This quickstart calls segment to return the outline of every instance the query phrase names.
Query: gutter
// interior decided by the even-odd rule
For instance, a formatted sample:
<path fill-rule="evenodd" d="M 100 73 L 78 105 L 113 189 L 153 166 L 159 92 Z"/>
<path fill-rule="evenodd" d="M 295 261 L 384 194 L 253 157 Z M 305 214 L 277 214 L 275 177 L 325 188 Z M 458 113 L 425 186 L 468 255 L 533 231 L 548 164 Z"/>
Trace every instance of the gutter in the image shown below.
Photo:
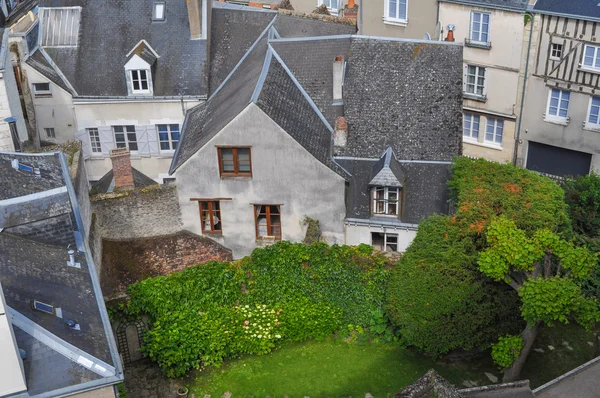
<path fill-rule="evenodd" d="M 155 96 L 149 97 L 140 97 L 118 96 L 105 96 L 73 97 L 73 102 L 79 104 L 91 104 L 104 103 L 108 104 L 112 103 L 133 102 L 169 102 L 192 101 L 200 101 L 208 99 L 206 95 L 201 95 L 199 96 L 165 96 L 159 97 Z"/>
<path fill-rule="evenodd" d="M 518 120 L 517 133 L 515 139 L 515 145 L 513 153 L 513 165 L 517 165 L 518 152 L 521 139 L 520 140 L 524 105 L 525 99 L 526 90 L 526 86 L 528 78 L 530 56 L 532 41 L 533 32 L 535 20 L 535 14 L 530 12 L 525 13 L 531 16 L 531 26 L 527 54 L 525 71 L 522 91 L 522 95 L 519 114 Z"/>

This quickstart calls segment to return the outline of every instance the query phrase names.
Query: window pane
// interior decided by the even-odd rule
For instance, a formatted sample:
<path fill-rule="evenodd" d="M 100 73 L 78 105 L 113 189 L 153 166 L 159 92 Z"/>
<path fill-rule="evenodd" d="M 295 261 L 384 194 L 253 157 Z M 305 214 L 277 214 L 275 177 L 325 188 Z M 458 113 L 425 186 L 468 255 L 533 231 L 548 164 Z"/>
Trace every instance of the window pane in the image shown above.
<path fill-rule="evenodd" d="M 134 133 L 127 133 L 127 137 L 128 141 L 132 142 L 136 142 L 137 141 L 136 134 Z"/>
<path fill-rule="evenodd" d="M 388 206 L 388 214 L 391 215 L 397 215 L 397 203 L 389 203 Z"/>
<path fill-rule="evenodd" d="M 406 12 L 407 10 L 407 4 L 406 0 L 399 0 L 398 7 L 399 7 L 398 14 L 398 18 L 401 19 L 406 20 L 407 18 Z"/>
<path fill-rule="evenodd" d="M 248 173 L 251 171 L 250 168 L 250 156 L 249 149 L 247 148 L 239 148 L 238 150 L 237 148 L 238 164 L 238 168 L 239 172 Z"/>
<path fill-rule="evenodd" d="M 592 67 L 594 62 L 595 49 L 591 46 L 586 46 L 584 60 L 584 65 L 587 66 Z"/>
<path fill-rule="evenodd" d="M 155 6 L 155 19 L 160 20 L 164 19 L 164 6 L 166 6 L 162 3 L 156 3 Z"/>
<path fill-rule="evenodd" d="M 275 214 L 279 214 L 280 210 L 279 211 L 279 206 L 275 205 L 271 205 L 270 208 L 270 213 L 271 215 Z"/>
<path fill-rule="evenodd" d="M 113 131 L 116 133 L 122 133 L 123 131 L 123 126 L 113 126 Z"/>
<path fill-rule="evenodd" d="M 135 126 L 129 125 L 127 126 L 125 126 L 127 132 L 135 132 Z"/>
<path fill-rule="evenodd" d="M 160 149 L 163 150 L 170 150 L 170 145 L 168 141 L 167 142 L 161 141 L 160 144 Z"/>
<path fill-rule="evenodd" d="M 116 135 L 115 133 L 115 141 L 120 142 L 125 142 L 125 135 L 121 133 L 117 133 Z"/>
<path fill-rule="evenodd" d="M 397 16 L 397 0 L 389 0 L 389 13 L 388 17 L 392 18 L 396 18 Z"/>
<path fill-rule="evenodd" d="M 166 125 L 157 125 L 158 131 L 162 133 L 163 132 L 168 132 L 168 126 Z"/>
<path fill-rule="evenodd" d="M 130 141 L 129 146 L 130 151 L 136 151 L 138 150 L 138 146 L 136 142 L 131 142 Z"/>
<path fill-rule="evenodd" d="M 142 80 L 141 84 L 142 90 L 148 90 L 148 84 L 147 80 Z"/>
<path fill-rule="evenodd" d="M 229 148 L 223 148 L 222 150 L 221 148 L 222 164 L 222 171 L 224 172 L 233 173 L 235 170 L 234 165 L 233 154 L 233 150 Z"/>

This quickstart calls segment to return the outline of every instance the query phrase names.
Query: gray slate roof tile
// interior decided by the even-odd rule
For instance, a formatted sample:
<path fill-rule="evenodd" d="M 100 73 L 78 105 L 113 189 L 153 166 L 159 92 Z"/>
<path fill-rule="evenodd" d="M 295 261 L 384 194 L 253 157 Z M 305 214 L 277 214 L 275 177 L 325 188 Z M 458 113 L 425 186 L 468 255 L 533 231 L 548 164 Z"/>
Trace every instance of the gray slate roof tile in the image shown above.
<path fill-rule="evenodd" d="M 538 0 L 535 4 L 534 9 L 536 12 L 569 15 L 582 17 L 584 19 L 600 20 L 600 7 L 598 7 L 598 2 L 594 0 Z"/>
<path fill-rule="evenodd" d="M 528 0 L 439 0 L 442 2 L 446 2 L 466 5 L 471 6 L 490 8 L 513 11 L 523 13 L 527 10 Z"/>

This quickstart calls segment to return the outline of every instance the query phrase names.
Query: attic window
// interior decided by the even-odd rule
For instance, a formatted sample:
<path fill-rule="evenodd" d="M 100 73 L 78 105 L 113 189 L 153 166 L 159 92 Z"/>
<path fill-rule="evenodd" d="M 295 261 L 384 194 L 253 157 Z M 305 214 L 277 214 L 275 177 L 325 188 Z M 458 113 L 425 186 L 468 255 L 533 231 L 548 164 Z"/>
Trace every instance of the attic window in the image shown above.
<path fill-rule="evenodd" d="M 385 187 L 374 187 L 373 190 L 373 215 L 383 215 L 398 216 L 399 212 L 399 188 Z"/>
<path fill-rule="evenodd" d="M 150 93 L 149 82 L 149 70 L 131 70 L 130 73 L 131 73 L 132 91 L 134 93 Z"/>
<path fill-rule="evenodd" d="M 40 302 L 36 300 L 34 300 L 33 307 L 35 310 L 49 314 L 54 315 L 54 307 L 51 305 Z"/>
<path fill-rule="evenodd" d="M 44 83 L 33 83 L 33 90 L 34 94 L 36 97 L 45 96 L 51 96 L 52 94 L 50 86 L 50 83 L 46 82 Z"/>
<path fill-rule="evenodd" d="M 164 21 L 165 17 L 165 11 L 166 3 L 161 1 L 159 2 L 154 2 L 153 7 L 153 21 Z"/>

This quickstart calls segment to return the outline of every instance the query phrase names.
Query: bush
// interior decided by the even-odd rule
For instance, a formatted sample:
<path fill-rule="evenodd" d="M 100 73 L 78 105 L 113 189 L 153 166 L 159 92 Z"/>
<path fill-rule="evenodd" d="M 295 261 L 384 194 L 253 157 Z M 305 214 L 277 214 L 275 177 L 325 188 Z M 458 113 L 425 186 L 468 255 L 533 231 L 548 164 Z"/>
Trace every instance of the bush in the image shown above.
<path fill-rule="evenodd" d="M 565 200 L 568 206 L 569 215 L 572 221 L 574 230 L 578 233 L 591 237 L 589 238 L 600 236 L 600 175 L 596 174 L 585 175 L 574 178 L 568 178 L 563 181 L 562 186 L 565 192 Z"/>
<path fill-rule="evenodd" d="M 129 317 L 145 314 L 149 317 L 150 328 L 144 340 L 143 350 L 151 358 L 156 361 L 168 377 L 179 377 L 190 369 L 206 365 L 219 365 L 226 358 L 236 357 L 242 354 L 267 354 L 281 341 L 300 341 L 313 338 L 322 338 L 334 333 L 344 323 L 368 326 L 372 310 L 382 307 L 389 265 L 384 257 L 374 253 L 371 247 L 328 246 L 321 242 L 309 246 L 281 242 L 264 249 L 257 249 L 248 257 L 233 263 L 213 262 L 193 267 L 172 275 L 144 280 L 129 287 L 130 301 L 125 315 Z"/>
<path fill-rule="evenodd" d="M 497 343 L 492 346 L 492 357 L 496 365 L 498 365 L 500 369 L 508 369 L 516 361 L 523 347 L 523 339 L 519 336 L 515 336 L 507 335 L 499 338 Z"/>

